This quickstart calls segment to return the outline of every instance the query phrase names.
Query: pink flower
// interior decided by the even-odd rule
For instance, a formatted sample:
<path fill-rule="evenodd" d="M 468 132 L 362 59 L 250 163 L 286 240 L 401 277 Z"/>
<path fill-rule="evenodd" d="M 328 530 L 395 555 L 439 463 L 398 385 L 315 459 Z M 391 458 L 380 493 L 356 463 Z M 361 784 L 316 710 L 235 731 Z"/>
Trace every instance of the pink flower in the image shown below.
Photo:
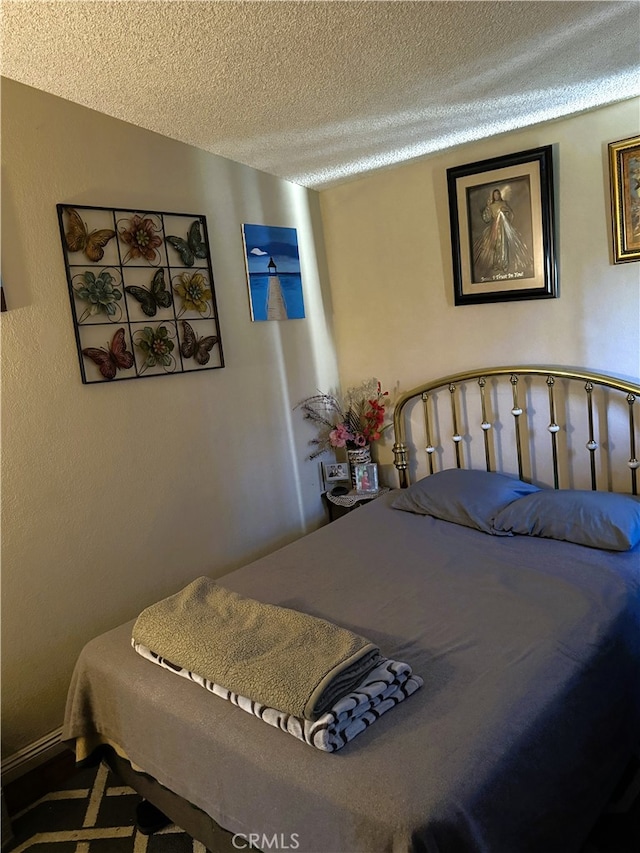
<path fill-rule="evenodd" d="M 365 437 L 362 433 L 357 433 L 353 438 L 353 440 L 357 446 L 364 446 L 368 443 Z"/>
<path fill-rule="evenodd" d="M 348 430 L 344 424 L 340 424 L 329 433 L 329 439 L 332 446 L 341 448 L 345 447 L 347 442 L 354 440 L 353 434 Z"/>

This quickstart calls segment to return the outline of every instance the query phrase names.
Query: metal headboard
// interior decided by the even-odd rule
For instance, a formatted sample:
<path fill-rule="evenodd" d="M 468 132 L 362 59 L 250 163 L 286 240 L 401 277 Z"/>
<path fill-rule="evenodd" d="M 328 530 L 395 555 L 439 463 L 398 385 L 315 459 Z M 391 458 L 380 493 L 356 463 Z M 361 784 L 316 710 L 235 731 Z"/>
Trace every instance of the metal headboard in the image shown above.
<path fill-rule="evenodd" d="M 619 455 L 623 444 L 629 455 L 624 461 L 629 470 L 632 494 L 637 495 L 637 470 L 639 466 L 636 451 L 635 403 L 640 396 L 640 384 L 612 376 L 573 368 L 541 365 L 537 366 L 498 367 L 462 372 L 434 380 L 401 395 L 394 406 L 394 464 L 398 471 L 401 489 L 409 486 L 409 467 L 419 464 L 410 456 L 405 427 L 415 409 L 414 403 L 421 401 L 427 466 L 427 473 L 432 474 L 437 470 L 436 459 L 443 461 L 445 453 L 449 451 L 457 467 L 478 467 L 471 459 L 471 448 L 477 453 L 478 445 L 482 444 L 486 470 L 496 470 L 496 427 L 513 438 L 519 479 L 534 479 L 528 445 L 534 436 L 539 443 L 541 432 L 534 426 L 533 415 L 539 414 L 538 400 L 543 392 L 548 419 L 545 424 L 554 488 L 574 487 L 570 476 L 560 476 L 567 469 L 560 452 L 576 457 L 575 447 L 569 452 L 568 436 L 575 434 L 577 445 L 585 447 L 590 463 L 591 489 L 598 490 L 598 472 L 606 452 L 608 468 L 613 450 Z M 628 438 L 613 439 L 610 434 L 610 412 L 617 407 L 619 428 L 622 408 L 628 409 L 628 416 L 622 418 L 628 425 Z M 503 421 L 497 411 L 498 397 L 509 402 L 512 427 L 508 427 L 508 418 Z M 577 388 L 581 412 L 573 426 Z M 444 420 L 448 420 L 451 432 L 447 439 L 442 438 Z M 445 396 L 446 418 L 439 416 Z M 611 476 L 605 487 L 611 489 Z M 570 398 L 573 412 L 569 415 Z M 445 463 L 439 467 L 454 467 Z M 450 401 L 446 407 L 447 391 Z M 537 396 L 533 404 L 534 389 Z"/>

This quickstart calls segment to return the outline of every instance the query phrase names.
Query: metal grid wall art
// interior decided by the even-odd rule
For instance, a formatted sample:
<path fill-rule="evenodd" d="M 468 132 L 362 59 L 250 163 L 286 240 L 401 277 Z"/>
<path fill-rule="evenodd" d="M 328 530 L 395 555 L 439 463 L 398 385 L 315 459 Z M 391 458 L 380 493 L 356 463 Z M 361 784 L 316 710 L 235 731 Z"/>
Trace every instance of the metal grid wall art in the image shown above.
<path fill-rule="evenodd" d="M 105 208 L 58 204 L 57 208 L 82 379 L 87 384 L 222 368 L 224 364 L 206 221 L 204 215 Z"/>

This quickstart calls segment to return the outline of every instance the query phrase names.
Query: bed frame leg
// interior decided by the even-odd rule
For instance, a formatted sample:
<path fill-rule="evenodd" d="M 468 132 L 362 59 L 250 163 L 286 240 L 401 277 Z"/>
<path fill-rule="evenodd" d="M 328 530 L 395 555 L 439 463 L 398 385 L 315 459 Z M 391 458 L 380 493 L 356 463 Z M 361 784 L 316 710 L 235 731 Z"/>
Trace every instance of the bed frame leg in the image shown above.
<path fill-rule="evenodd" d="M 147 800 L 143 800 L 136 806 L 136 826 L 139 832 L 145 835 L 150 835 L 164 828 L 172 823 L 171 819 Z"/>

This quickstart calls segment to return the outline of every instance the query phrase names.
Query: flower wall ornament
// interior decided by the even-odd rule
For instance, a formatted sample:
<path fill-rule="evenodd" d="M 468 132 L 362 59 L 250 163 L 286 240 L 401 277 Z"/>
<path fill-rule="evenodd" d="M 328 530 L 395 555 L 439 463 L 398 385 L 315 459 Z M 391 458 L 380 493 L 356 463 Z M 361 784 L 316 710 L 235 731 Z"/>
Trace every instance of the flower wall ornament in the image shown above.
<path fill-rule="evenodd" d="M 130 219 L 124 221 L 126 226 L 119 231 L 121 240 L 130 247 L 121 263 L 126 264 L 129 260 L 143 257 L 152 264 L 157 265 L 159 261 L 159 255 L 157 248 L 162 245 L 162 238 L 159 234 L 160 229 L 150 217 L 143 217 L 135 213 Z"/>
<path fill-rule="evenodd" d="M 309 442 L 314 448 L 308 458 L 313 459 L 332 448 L 358 449 L 380 439 L 390 424 L 383 424 L 390 401 L 388 390 L 383 392 L 379 381 L 374 378 L 347 390 L 343 397 L 331 394 L 320 393 L 304 400 L 294 408 L 301 409 L 304 418 L 310 421 L 320 429 L 318 436 Z"/>
<path fill-rule="evenodd" d="M 182 298 L 182 308 L 178 315 L 178 318 L 187 311 L 195 311 L 202 315 L 206 315 L 210 308 L 209 301 L 212 297 L 212 292 L 204 275 L 200 272 L 191 273 L 185 272 L 180 275 L 178 283 L 173 289 Z"/>
<path fill-rule="evenodd" d="M 164 368 L 169 368 L 175 365 L 175 359 L 172 354 L 175 344 L 169 337 L 168 329 L 164 326 L 159 326 L 155 330 L 151 327 L 147 326 L 143 330 L 136 332 L 134 344 L 145 353 L 146 358 L 141 371 L 160 365 Z"/>
<path fill-rule="evenodd" d="M 122 313 L 120 306 L 116 304 L 123 296 L 122 291 L 115 286 L 115 280 L 112 274 L 104 268 L 97 276 L 89 269 L 79 276 L 83 284 L 73 289 L 78 298 L 89 303 L 87 308 L 77 321 L 81 323 L 88 317 L 104 313 L 109 317 L 118 320 Z"/>

